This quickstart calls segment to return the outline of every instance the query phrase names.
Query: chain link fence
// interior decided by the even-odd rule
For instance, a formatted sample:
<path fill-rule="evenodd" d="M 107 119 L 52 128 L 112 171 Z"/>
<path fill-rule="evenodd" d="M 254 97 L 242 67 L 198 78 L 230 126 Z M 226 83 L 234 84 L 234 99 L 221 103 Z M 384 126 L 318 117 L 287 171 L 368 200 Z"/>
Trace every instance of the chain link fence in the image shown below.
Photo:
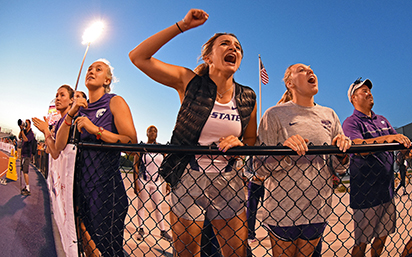
<path fill-rule="evenodd" d="M 370 176 L 366 173 L 351 171 L 353 167 L 340 156 L 336 157 L 340 152 L 336 147 L 327 145 L 319 146 L 310 145 L 306 156 L 298 156 L 290 149 L 280 146 L 272 147 L 264 146 L 235 148 L 223 153 L 215 147 L 187 147 L 167 145 L 128 144 L 96 144 L 79 142 L 75 174 L 75 208 L 80 256 L 183 256 L 272 256 L 276 253 L 271 245 L 276 245 L 285 257 L 293 249 L 303 256 L 349 256 L 358 240 L 365 242 L 362 236 L 370 237 L 368 229 L 375 226 L 374 217 L 389 217 L 382 224 L 381 233 L 389 233 L 382 250 L 382 256 L 400 256 L 412 234 L 410 191 L 412 187 L 409 181 L 412 171 L 409 154 L 398 144 L 353 145 L 349 150 L 352 164 L 360 165 L 359 170 L 366 170 L 377 176 Z M 175 154 L 189 160 L 178 182 L 170 187 L 157 172 L 159 163 Z M 389 179 L 390 183 L 388 190 L 395 193 L 393 199 L 383 199 L 374 188 L 385 187 L 384 179 Z M 354 205 L 355 199 L 362 207 L 384 202 L 390 204 L 382 209 L 360 208 Z M 366 231 L 355 231 L 354 224 L 360 215 Z M 350 195 L 355 180 L 359 181 L 356 195 Z M 367 256 L 376 250 L 368 244 L 365 250 Z M 389 177 L 383 178 L 385 170 L 390 169 Z M 209 167 L 206 173 L 202 167 Z M 394 210 L 389 209 L 392 202 Z M 363 188 L 370 188 L 366 193 Z"/>
<path fill-rule="evenodd" d="M 33 154 L 34 161 L 33 163 L 39 170 L 46 179 L 48 175 L 48 170 L 49 154 L 44 151 L 46 150 L 42 149 L 38 149 L 35 154 Z"/>

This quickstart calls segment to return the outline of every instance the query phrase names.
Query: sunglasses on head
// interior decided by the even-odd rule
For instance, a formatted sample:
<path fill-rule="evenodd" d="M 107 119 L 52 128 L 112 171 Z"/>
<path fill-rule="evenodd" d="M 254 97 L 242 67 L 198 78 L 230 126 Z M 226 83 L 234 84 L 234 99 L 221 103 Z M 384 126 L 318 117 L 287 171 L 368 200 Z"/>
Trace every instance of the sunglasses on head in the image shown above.
<path fill-rule="evenodd" d="M 356 85 L 361 83 L 362 81 L 363 83 L 362 78 L 363 77 L 360 77 L 354 81 L 353 84 Z"/>

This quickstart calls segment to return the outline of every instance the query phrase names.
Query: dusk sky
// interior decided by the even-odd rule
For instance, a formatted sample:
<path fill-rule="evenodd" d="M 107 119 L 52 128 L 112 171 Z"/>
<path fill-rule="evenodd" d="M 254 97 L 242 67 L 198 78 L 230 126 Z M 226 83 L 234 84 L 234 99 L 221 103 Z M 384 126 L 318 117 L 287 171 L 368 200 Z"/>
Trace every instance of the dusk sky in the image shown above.
<path fill-rule="evenodd" d="M 79 83 L 79 90 L 87 92 L 84 82 L 85 71 L 92 62 L 102 57 L 110 61 L 119 82 L 112 84 L 113 92 L 123 97 L 131 109 L 139 141 L 147 142 L 146 129 L 149 125 L 157 125 L 159 132 L 158 141 L 163 144 L 170 140 L 180 103 L 177 92 L 151 80 L 130 62 L 128 54 L 135 46 L 148 37 L 182 19 L 190 8 L 204 9 L 209 15 L 209 19 L 204 25 L 179 35 L 159 51 L 155 56 L 162 61 L 194 69 L 197 65 L 202 44 L 217 32 L 230 32 L 236 34 L 244 50 L 244 58 L 235 79 L 238 83 L 250 86 L 259 94 L 258 59 L 259 53 L 269 76 L 269 84 L 262 87 L 262 112 L 277 103 L 285 90 L 282 80 L 286 68 L 293 63 L 310 64 L 319 80 L 319 92 L 315 97 L 315 103 L 334 109 L 342 122 L 353 113 L 353 107 L 347 99 L 348 86 L 359 77 L 368 78 L 373 82 L 372 92 L 375 100 L 374 112 L 385 116 L 395 128 L 412 123 L 412 112 L 408 110 L 412 92 L 409 78 L 412 71 L 411 57 L 412 33 L 412 1 L 192 1 L 96 1 L 19 1 L 2 1 L 0 11 L 0 72 L 1 78 L 0 125 L 3 130 L 12 130 L 14 134 L 18 133 L 17 119 L 46 116 L 49 104 L 61 84 L 68 84 L 74 87 L 86 47 L 82 42 L 83 31 L 98 19 L 104 22 L 105 29 L 101 37 L 91 44 Z M 34 127 L 35 134 L 39 138 L 43 135 Z"/>

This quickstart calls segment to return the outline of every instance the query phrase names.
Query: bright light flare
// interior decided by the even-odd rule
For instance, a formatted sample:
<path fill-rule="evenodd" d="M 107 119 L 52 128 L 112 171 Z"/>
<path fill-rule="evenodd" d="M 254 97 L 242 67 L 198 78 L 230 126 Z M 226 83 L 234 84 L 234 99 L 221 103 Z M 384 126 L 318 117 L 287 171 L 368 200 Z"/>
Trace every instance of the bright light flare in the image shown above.
<path fill-rule="evenodd" d="M 99 21 L 97 23 L 96 21 L 93 25 L 86 29 L 82 37 L 83 41 L 82 44 L 89 44 L 98 38 L 102 32 L 104 28 L 104 26 L 103 22 Z"/>

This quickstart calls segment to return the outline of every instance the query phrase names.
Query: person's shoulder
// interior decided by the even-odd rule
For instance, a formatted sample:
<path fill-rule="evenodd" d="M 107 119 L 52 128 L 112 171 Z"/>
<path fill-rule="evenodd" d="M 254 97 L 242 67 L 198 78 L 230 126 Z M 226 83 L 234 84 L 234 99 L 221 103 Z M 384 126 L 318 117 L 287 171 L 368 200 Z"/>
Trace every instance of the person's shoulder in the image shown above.
<path fill-rule="evenodd" d="M 126 103 L 125 99 L 121 96 L 114 94 L 109 94 L 111 95 L 109 101 L 110 99 L 110 105 L 115 105 L 124 104 Z"/>
<path fill-rule="evenodd" d="M 358 116 L 354 113 L 353 114 L 349 116 L 344 120 L 342 124 L 342 128 L 346 135 L 348 136 L 348 133 L 353 133 L 357 131 L 361 131 L 364 126 L 364 121 Z"/>
<path fill-rule="evenodd" d="M 188 82 L 188 86 L 199 81 L 205 80 L 206 81 L 211 79 L 209 77 L 208 74 L 205 74 L 201 76 L 197 74 L 195 74 L 192 79 Z"/>
<path fill-rule="evenodd" d="M 191 80 L 188 83 L 185 88 L 185 94 L 194 90 L 195 91 L 204 85 L 209 85 L 210 87 L 211 80 L 208 75 L 209 74 L 205 74 L 201 76 L 197 74 L 195 74 Z"/>
<path fill-rule="evenodd" d="M 276 105 L 271 107 L 270 109 L 277 110 L 282 110 L 287 108 L 296 107 L 296 103 L 295 105 L 292 101 L 289 101 L 285 103 L 280 103 Z"/>
<path fill-rule="evenodd" d="M 334 112 L 334 110 L 332 108 L 318 104 L 316 102 L 315 108 L 318 108 L 324 111 L 330 111 Z"/>
<path fill-rule="evenodd" d="M 236 85 L 244 89 L 245 89 L 249 90 L 254 91 L 252 88 L 246 85 L 241 84 L 235 81 L 234 84 L 235 82 L 235 86 Z"/>
<path fill-rule="evenodd" d="M 354 113 L 349 116 L 345 118 L 344 123 L 346 122 L 346 123 L 350 122 L 352 123 L 356 121 L 356 122 L 360 122 L 359 121 L 358 115 L 357 117 Z"/>
<path fill-rule="evenodd" d="M 382 120 L 388 121 L 389 122 L 387 118 L 385 116 L 374 113 L 374 115 L 378 118 Z"/>
<path fill-rule="evenodd" d="M 338 118 L 338 117 L 335 111 L 333 111 L 335 110 L 329 107 L 325 106 L 324 106 L 317 104 L 316 103 L 316 107 L 320 109 L 318 110 L 320 110 L 328 115 L 330 115 L 336 118 Z"/>
<path fill-rule="evenodd" d="M 243 92 L 248 92 L 254 95 L 256 95 L 255 91 L 250 87 L 245 85 L 243 85 L 235 81 L 236 82 L 234 82 L 236 86 L 240 88 Z"/>
<path fill-rule="evenodd" d="M 286 109 L 290 108 L 294 106 L 291 102 L 287 102 L 285 103 L 277 104 L 277 105 L 270 107 L 266 110 L 265 115 L 272 116 L 270 115 L 274 115 L 276 116 L 277 114 L 285 112 L 285 108 Z"/>
<path fill-rule="evenodd" d="M 106 93 L 104 96 L 104 98 L 111 101 L 112 100 L 118 98 L 122 98 L 122 97 L 116 94 L 112 93 Z"/>
<path fill-rule="evenodd" d="M 34 138 L 34 134 L 32 129 L 30 129 L 30 132 L 29 130 L 28 135 L 33 136 Z"/>

